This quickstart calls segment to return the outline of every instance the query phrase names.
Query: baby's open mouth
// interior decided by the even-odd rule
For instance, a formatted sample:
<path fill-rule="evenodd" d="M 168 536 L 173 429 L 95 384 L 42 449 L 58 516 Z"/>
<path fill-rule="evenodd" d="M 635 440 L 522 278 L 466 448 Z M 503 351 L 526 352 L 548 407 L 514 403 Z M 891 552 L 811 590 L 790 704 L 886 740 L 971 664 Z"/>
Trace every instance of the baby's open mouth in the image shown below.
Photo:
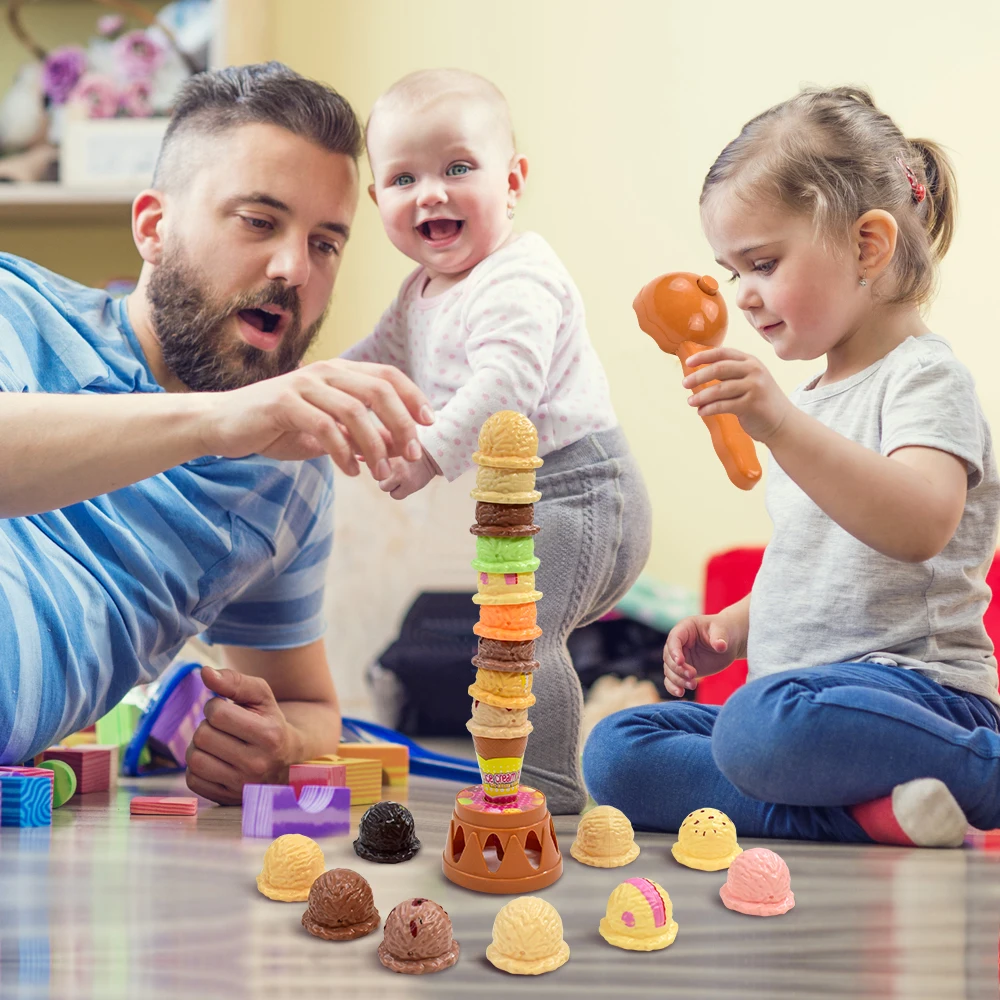
<path fill-rule="evenodd" d="M 281 320 L 281 314 L 268 311 L 264 309 L 254 308 L 239 311 L 238 316 L 253 327 L 266 333 L 273 333 Z"/>
<path fill-rule="evenodd" d="M 464 224 L 461 220 L 443 219 L 427 220 L 417 227 L 422 236 L 429 241 L 439 241 L 448 239 L 460 232 Z"/>

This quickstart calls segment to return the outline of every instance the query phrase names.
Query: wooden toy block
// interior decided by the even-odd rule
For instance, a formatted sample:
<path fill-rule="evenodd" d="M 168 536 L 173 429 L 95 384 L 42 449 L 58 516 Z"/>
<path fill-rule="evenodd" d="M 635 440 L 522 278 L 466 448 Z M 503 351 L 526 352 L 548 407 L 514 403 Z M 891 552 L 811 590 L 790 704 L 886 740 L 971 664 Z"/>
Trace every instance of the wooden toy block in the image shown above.
<path fill-rule="evenodd" d="M 52 788 L 50 795 L 50 810 L 54 803 L 55 776 L 52 771 L 41 768 L 26 766 L 0 766 L 0 774 L 19 775 L 26 777 L 39 777 L 46 778 L 50 781 Z"/>
<path fill-rule="evenodd" d="M 404 787 L 408 786 L 409 770 L 409 748 L 405 745 L 379 741 L 377 742 L 355 742 L 341 743 L 337 754 L 342 757 L 376 759 L 382 763 L 383 784 Z"/>
<path fill-rule="evenodd" d="M 345 765 L 304 763 L 289 765 L 289 783 L 294 789 L 297 796 L 301 795 L 302 790 L 306 785 L 337 787 L 347 787 L 347 769 Z"/>
<path fill-rule="evenodd" d="M 77 777 L 77 794 L 84 794 L 108 790 L 113 783 L 113 773 L 117 775 L 117 747 L 102 747 L 94 745 L 69 748 L 52 748 L 43 752 L 42 760 L 62 760 L 71 767 Z"/>
<path fill-rule="evenodd" d="M 176 796 L 170 797 L 144 796 L 135 796 L 130 801 L 130 816 L 196 816 L 198 809 L 197 798 Z"/>
<path fill-rule="evenodd" d="M 68 748 L 72 748 L 84 745 L 89 745 L 96 744 L 97 740 L 95 731 L 81 731 L 76 733 L 70 734 L 63 738 L 60 745 Z"/>
<path fill-rule="evenodd" d="M 346 783 L 351 792 L 351 801 L 353 805 L 370 805 L 382 799 L 382 766 L 381 761 L 369 758 L 351 757 L 342 757 L 335 754 L 331 754 L 306 762 L 310 764 L 337 764 L 346 766 Z"/>
<path fill-rule="evenodd" d="M 247 837 L 275 838 L 287 834 L 301 834 L 311 838 L 344 835 L 350 831 L 351 790 L 345 787 L 317 786 L 305 786 L 298 797 L 290 785 L 271 785 L 245 784 L 243 790 L 242 836 Z"/>
<path fill-rule="evenodd" d="M 0 826 L 31 827 L 51 826 L 52 812 L 52 781 L 39 776 L 18 774 L 0 774 Z"/>

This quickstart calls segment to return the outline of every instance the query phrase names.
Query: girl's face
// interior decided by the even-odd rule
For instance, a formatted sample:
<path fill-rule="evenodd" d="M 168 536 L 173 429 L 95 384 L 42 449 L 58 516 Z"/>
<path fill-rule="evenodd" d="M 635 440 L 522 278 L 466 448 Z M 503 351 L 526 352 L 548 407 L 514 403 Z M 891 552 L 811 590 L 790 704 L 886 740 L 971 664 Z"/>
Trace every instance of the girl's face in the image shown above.
<path fill-rule="evenodd" d="M 817 233 L 812 219 L 764 204 L 750 205 L 721 186 L 711 193 L 702 206 L 702 227 L 719 263 L 730 271 L 739 284 L 736 302 L 747 319 L 782 359 L 812 360 L 830 352 L 850 339 L 871 312 L 871 298 L 859 283 L 864 268 L 859 264 L 857 249 L 846 237 L 838 243 Z"/>
<path fill-rule="evenodd" d="M 385 231 L 397 249 L 426 268 L 432 278 L 443 274 L 459 278 L 509 240 L 513 228 L 507 213 L 521 192 L 526 171 L 526 161 L 514 154 L 509 135 L 493 108 L 483 101 L 457 96 L 436 101 L 422 109 L 392 107 L 378 111 L 368 136 L 369 155 L 375 180 L 369 191 L 377 204 Z"/>

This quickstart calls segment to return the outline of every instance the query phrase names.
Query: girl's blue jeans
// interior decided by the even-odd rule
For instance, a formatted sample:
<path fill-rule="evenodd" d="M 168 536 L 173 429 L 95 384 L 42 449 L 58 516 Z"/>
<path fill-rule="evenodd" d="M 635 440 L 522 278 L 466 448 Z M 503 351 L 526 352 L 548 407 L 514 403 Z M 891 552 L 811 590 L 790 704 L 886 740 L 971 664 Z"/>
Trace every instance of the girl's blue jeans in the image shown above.
<path fill-rule="evenodd" d="M 713 807 L 729 814 L 741 836 L 871 843 L 846 807 L 890 794 L 895 785 L 920 777 L 938 777 L 948 786 L 973 826 L 983 830 L 1000 827 L 1000 713 L 989 699 L 942 686 L 912 670 L 870 663 L 842 663 L 769 675 L 739 688 L 722 707 L 684 701 L 667 702 L 621 711 L 601 721 L 592 731 L 583 753 L 585 784 L 597 803 L 619 807 L 638 829 L 675 831 L 694 808 Z"/>

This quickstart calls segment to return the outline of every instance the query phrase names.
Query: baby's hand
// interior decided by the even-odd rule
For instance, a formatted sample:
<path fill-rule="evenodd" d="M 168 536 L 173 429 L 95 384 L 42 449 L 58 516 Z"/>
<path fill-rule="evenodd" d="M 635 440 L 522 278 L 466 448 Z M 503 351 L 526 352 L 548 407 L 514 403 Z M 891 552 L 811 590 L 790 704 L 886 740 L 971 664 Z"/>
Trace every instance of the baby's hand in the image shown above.
<path fill-rule="evenodd" d="M 395 499 L 400 500 L 420 490 L 441 471 L 425 449 L 420 458 L 413 462 L 397 457 L 388 459 L 390 474 L 379 481 L 379 488 Z"/>
<path fill-rule="evenodd" d="M 684 377 L 682 384 L 687 388 L 696 390 L 709 381 L 718 380 L 718 384 L 707 386 L 693 393 L 688 400 L 689 404 L 697 407 L 700 416 L 705 417 L 715 414 L 730 413 L 735 414 L 744 430 L 753 438 L 766 444 L 782 425 L 792 405 L 761 361 L 753 356 L 732 348 L 720 347 L 700 352 L 690 359 L 690 363 L 704 366 Z"/>

